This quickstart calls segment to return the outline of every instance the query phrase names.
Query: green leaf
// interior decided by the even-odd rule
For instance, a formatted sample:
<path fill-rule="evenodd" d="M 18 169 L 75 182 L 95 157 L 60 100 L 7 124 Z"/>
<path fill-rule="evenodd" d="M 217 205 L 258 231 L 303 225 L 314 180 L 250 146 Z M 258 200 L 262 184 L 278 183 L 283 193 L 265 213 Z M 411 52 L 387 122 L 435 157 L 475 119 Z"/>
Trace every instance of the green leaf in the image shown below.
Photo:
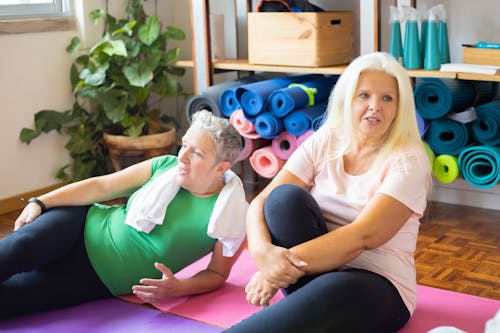
<path fill-rule="evenodd" d="M 79 78 L 79 73 L 77 68 L 75 64 L 72 64 L 71 68 L 70 69 L 70 81 L 72 89 L 73 90 L 75 89 L 80 79 Z"/>
<path fill-rule="evenodd" d="M 176 27 L 171 26 L 167 26 L 166 30 L 164 34 L 166 35 L 166 38 L 177 40 L 184 40 L 185 38 L 185 34 L 183 30 Z"/>
<path fill-rule="evenodd" d="M 80 73 L 80 74 L 79 78 L 85 82 L 87 84 L 93 86 L 98 86 L 104 83 L 106 78 L 106 71 L 109 67 L 109 63 L 106 63 L 94 69 L 90 68 L 84 68 Z"/>
<path fill-rule="evenodd" d="M 47 133 L 53 130 L 60 132 L 63 126 L 70 122 L 72 119 L 69 111 L 63 112 L 51 110 L 43 110 L 36 113 L 34 117 L 35 121 L 35 129 L 39 130 L 43 132 Z"/>
<path fill-rule="evenodd" d="M 29 144 L 32 140 L 38 137 L 42 132 L 38 130 L 34 130 L 27 128 L 23 128 L 20 133 L 20 135 L 19 137 L 22 143 L 23 142 Z"/>
<path fill-rule="evenodd" d="M 168 50 L 165 55 L 163 60 L 166 64 L 170 64 L 178 60 L 179 56 L 180 50 L 179 48 L 175 48 Z"/>
<path fill-rule="evenodd" d="M 186 68 L 178 67 L 169 66 L 166 68 L 166 72 L 173 75 L 178 76 L 180 77 L 184 75 L 186 70 L 184 69 Z"/>
<path fill-rule="evenodd" d="M 121 34 L 127 34 L 128 36 L 132 36 L 133 32 L 133 28 L 135 27 L 136 23 L 135 19 L 134 21 L 129 22 L 124 25 L 120 28 L 115 30 L 112 32 L 112 36 L 115 36 Z"/>
<path fill-rule="evenodd" d="M 98 100 L 103 107 L 104 111 L 106 115 L 113 123 L 117 123 L 121 121 L 125 117 L 127 113 L 128 95 L 125 91 L 119 90 L 111 90 L 108 92 L 100 95 Z"/>
<path fill-rule="evenodd" d="M 127 57 L 127 49 L 126 51 L 125 43 L 121 40 L 109 40 L 105 45 L 105 47 L 101 51 L 110 56 L 115 56 L 113 55 Z"/>
<path fill-rule="evenodd" d="M 66 165 L 65 165 L 58 170 L 56 174 L 56 178 L 64 182 L 68 182 L 70 179 L 70 175 L 65 171 L 70 165 L 68 164 Z"/>
<path fill-rule="evenodd" d="M 143 63 L 133 63 L 133 64 L 124 68 L 123 72 L 130 84 L 130 85 L 138 87 L 145 87 L 153 78 L 153 72 L 147 64 Z"/>
<path fill-rule="evenodd" d="M 162 76 L 156 83 L 152 88 L 153 91 L 159 95 L 166 97 L 177 96 L 180 90 L 179 91 L 179 86 L 177 80 L 174 79 L 166 76 Z"/>
<path fill-rule="evenodd" d="M 158 37 L 160 34 L 160 24 L 157 15 L 152 15 L 147 18 L 143 25 L 140 26 L 138 32 L 139 40 L 146 45 L 150 46 Z"/>
<path fill-rule="evenodd" d="M 100 22 L 99 21 L 104 14 L 105 13 L 104 10 L 100 9 L 96 9 L 96 10 L 91 11 L 89 15 L 94 25 L 96 25 Z"/>
<path fill-rule="evenodd" d="M 80 46 L 80 39 L 77 37 L 73 37 L 70 43 L 66 48 L 66 50 L 68 53 L 72 53 L 78 50 Z"/>

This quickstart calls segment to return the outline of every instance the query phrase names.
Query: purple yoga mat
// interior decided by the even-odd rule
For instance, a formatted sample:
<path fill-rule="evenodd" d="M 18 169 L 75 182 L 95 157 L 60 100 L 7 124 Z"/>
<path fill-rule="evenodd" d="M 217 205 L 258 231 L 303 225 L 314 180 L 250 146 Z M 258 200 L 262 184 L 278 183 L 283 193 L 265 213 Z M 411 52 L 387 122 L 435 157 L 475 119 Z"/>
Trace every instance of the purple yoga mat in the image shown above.
<path fill-rule="evenodd" d="M 108 299 L 87 303 L 69 308 L 41 313 L 0 322 L 0 329 L 2 333 L 8 332 L 53 333 L 90 333 L 111 333 L 132 332 L 137 333 L 146 332 L 150 333 L 161 332 L 192 333 L 192 332 L 205 333 L 221 332 L 222 328 L 211 326 L 194 320 L 188 319 L 117 299 Z"/>

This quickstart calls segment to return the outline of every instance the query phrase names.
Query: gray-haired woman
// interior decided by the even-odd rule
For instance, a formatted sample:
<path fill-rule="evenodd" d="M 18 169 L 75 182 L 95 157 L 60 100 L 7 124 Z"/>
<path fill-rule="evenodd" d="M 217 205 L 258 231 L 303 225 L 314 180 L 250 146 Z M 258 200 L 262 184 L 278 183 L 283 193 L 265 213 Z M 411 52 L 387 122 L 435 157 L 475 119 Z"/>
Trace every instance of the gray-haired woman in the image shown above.
<path fill-rule="evenodd" d="M 31 200 L 15 222 L 14 232 L 0 241 L 0 318 L 73 305 L 88 301 L 133 292 L 147 303 L 174 297 L 207 292 L 222 286 L 242 248 L 245 232 L 245 214 L 248 206 L 240 179 L 229 169 L 237 160 L 242 148 L 241 137 L 226 119 L 219 118 L 207 111 L 200 111 L 193 116 L 192 124 L 183 137 L 178 157 L 167 155 L 148 160 L 114 173 L 70 184 Z M 185 280 L 179 280 L 173 274 L 211 251 L 212 258 L 206 269 Z M 130 197 L 126 205 L 107 206 L 97 203 L 121 197 Z"/>

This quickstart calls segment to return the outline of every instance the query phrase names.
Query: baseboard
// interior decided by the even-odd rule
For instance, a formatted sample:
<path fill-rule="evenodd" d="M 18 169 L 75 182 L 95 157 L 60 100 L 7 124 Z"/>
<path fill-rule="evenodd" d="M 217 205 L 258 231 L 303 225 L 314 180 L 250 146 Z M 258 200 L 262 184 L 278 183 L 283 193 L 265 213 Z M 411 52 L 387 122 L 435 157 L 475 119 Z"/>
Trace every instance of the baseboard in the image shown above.
<path fill-rule="evenodd" d="M 482 189 L 473 187 L 463 179 L 458 179 L 453 182 L 448 184 L 443 184 L 434 179 L 434 185 L 431 200 L 434 201 L 465 206 L 469 206 L 496 210 L 500 210 L 499 200 L 500 198 L 500 184 L 488 189 Z"/>
<path fill-rule="evenodd" d="M 55 185 L 23 193 L 6 198 L 0 200 L 0 214 L 5 214 L 22 208 L 27 204 L 21 200 L 23 199 L 27 199 L 31 197 L 35 197 L 43 194 L 60 187 L 65 184 L 61 183 Z"/>

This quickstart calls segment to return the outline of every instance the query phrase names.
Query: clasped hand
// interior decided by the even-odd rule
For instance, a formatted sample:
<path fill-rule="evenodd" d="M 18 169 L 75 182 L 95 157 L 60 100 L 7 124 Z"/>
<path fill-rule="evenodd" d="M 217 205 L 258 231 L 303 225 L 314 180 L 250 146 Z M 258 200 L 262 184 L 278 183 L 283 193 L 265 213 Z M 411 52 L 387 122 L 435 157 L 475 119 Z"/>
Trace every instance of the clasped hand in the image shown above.
<path fill-rule="evenodd" d="M 133 293 L 138 297 L 145 302 L 150 303 L 161 301 L 170 298 L 178 296 L 177 291 L 178 293 L 180 282 L 174 275 L 169 268 L 160 263 L 155 263 L 155 268 L 163 273 L 161 279 L 156 279 L 144 278 L 140 280 L 141 285 L 134 285 L 132 288 Z"/>
<path fill-rule="evenodd" d="M 247 302 L 257 306 L 267 306 L 272 298 L 280 288 L 285 288 L 297 282 L 299 278 L 305 275 L 305 272 L 301 269 L 308 264 L 296 257 L 290 250 L 272 245 L 264 250 L 261 255 L 256 255 L 256 260 L 259 271 L 255 273 L 245 288 Z"/>

